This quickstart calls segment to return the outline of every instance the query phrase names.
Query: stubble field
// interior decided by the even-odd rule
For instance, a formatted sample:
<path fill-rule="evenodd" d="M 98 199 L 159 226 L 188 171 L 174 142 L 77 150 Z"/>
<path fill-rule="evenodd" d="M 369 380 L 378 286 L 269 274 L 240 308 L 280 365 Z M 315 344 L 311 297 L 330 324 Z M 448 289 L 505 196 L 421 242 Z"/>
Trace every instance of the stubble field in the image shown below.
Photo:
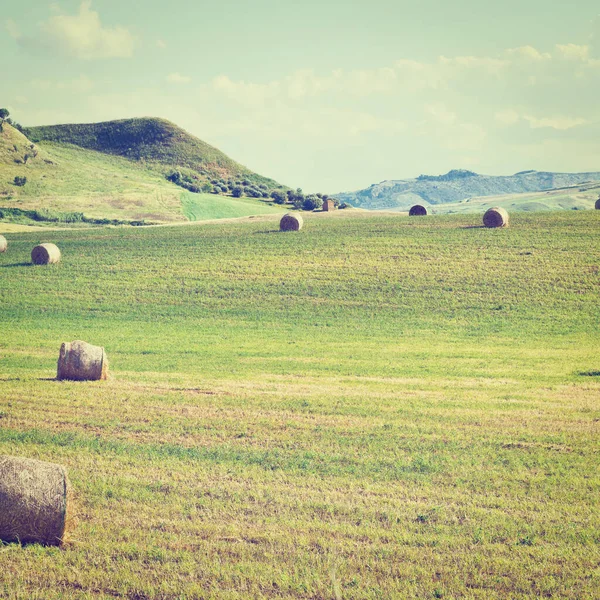
<path fill-rule="evenodd" d="M 480 216 L 395 217 L 341 212 L 334 217 L 308 218 L 301 233 L 278 233 L 277 218 L 263 217 L 247 222 L 148 228 L 107 228 L 6 234 L 10 251 L 0 255 L 0 453 L 58 462 L 67 466 L 76 496 L 75 524 L 63 548 L 0 546 L 0 597 L 44 599 L 71 598 L 190 599 L 201 598 L 596 598 L 600 587 L 600 462 L 599 257 L 600 211 L 512 215 L 509 230 L 479 228 Z M 60 344 L 78 338 L 106 348 L 114 376 L 109 382 L 73 383 L 53 381 Z M 64 254 L 61 264 L 42 268 L 27 265 L 32 246 L 45 240 L 57 243 Z"/>

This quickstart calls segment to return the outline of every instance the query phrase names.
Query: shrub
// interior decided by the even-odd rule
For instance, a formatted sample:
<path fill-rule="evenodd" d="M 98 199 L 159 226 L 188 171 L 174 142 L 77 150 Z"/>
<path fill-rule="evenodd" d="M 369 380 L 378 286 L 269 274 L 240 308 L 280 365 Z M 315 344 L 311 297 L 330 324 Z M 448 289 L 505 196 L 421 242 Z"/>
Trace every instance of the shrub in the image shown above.
<path fill-rule="evenodd" d="M 169 181 L 179 185 L 182 179 L 182 174 L 178 171 L 173 171 L 165 177 Z"/>
<path fill-rule="evenodd" d="M 27 178 L 23 176 L 24 177 L 19 176 L 15 176 L 13 184 L 16 186 L 23 187 L 27 182 Z"/>
<path fill-rule="evenodd" d="M 311 211 L 322 207 L 323 203 L 322 199 L 315 195 L 310 195 L 306 197 L 301 201 L 301 206 L 303 210 L 307 211 Z"/>
<path fill-rule="evenodd" d="M 283 205 L 286 201 L 288 197 L 286 193 L 282 190 L 276 190 L 272 191 L 270 196 L 271 196 L 276 204 Z"/>
<path fill-rule="evenodd" d="M 244 191 L 242 187 L 238 185 L 233 188 L 232 193 L 233 197 L 234 197 L 238 198 L 242 196 Z"/>

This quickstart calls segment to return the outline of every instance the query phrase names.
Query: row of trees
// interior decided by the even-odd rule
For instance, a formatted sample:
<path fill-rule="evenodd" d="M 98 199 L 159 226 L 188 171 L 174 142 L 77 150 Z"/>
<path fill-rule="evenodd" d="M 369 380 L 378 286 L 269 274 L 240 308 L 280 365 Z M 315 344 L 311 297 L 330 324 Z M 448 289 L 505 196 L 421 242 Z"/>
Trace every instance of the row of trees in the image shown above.
<path fill-rule="evenodd" d="M 286 204 L 292 204 L 296 209 L 308 211 L 319 210 L 323 205 L 324 201 L 329 199 L 333 200 L 335 206 L 341 208 L 346 208 L 345 203 L 340 204 L 338 200 L 330 197 L 326 194 L 319 193 L 306 195 L 300 187 L 295 190 L 274 190 L 271 194 L 271 198 L 273 198 L 274 202 L 281 205 Z"/>
<path fill-rule="evenodd" d="M 185 174 L 179 171 L 173 171 L 166 176 L 168 180 L 194 193 L 230 194 L 236 198 L 244 197 L 270 199 L 277 204 L 281 205 L 290 204 L 299 210 L 312 211 L 322 208 L 323 202 L 330 197 L 326 194 L 320 193 L 305 195 L 302 189 L 290 190 L 279 188 L 272 190 L 264 183 L 257 184 L 248 179 L 214 179 L 209 182 L 201 182 L 197 175 Z M 331 198 L 337 207 L 346 208 L 345 204 L 340 205 L 336 199 Z"/>

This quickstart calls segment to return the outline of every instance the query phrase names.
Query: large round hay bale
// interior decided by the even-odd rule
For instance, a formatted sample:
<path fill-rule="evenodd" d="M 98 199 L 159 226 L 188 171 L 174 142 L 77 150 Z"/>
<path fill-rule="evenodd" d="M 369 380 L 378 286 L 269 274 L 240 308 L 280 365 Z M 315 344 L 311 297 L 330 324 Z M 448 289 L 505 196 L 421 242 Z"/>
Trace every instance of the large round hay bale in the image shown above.
<path fill-rule="evenodd" d="M 600 197 L 596 200 L 595 205 L 595 209 L 596 209 L 600 210 Z"/>
<path fill-rule="evenodd" d="M 0 235 L 0 253 L 6 252 L 8 245 L 6 238 L 4 236 Z"/>
<path fill-rule="evenodd" d="M 303 226 L 303 219 L 301 215 L 297 214 L 287 214 L 282 217 L 280 224 L 280 231 L 299 231 Z"/>
<path fill-rule="evenodd" d="M 81 381 L 98 380 L 106 380 L 108 377 L 108 362 L 104 348 L 92 345 L 80 340 L 77 340 L 70 343 L 62 343 L 60 351 L 57 369 L 57 380 L 64 380 Z"/>
<path fill-rule="evenodd" d="M 31 459 L 5 456 L 0 456 L 0 539 L 5 542 L 38 543 L 49 545 L 60 545 L 63 540 L 69 507 L 69 484 L 66 472 L 62 466 Z"/>
<path fill-rule="evenodd" d="M 485 226 L 491 228 L 504 227 L 508 226 L 509 218 L 508 212 L 504 209 L 500 207 L 492 207 L 486 211 L 483 217 L 483 222 Z"/>
<path fill-rule="evenodd" d="M 58 263 L 61 258 L 61 253 L 59 249 L 56 245 L 49 243 L 44 243 L 33 248 L 31 255 L 32 262 L 37 265 L 44 265 Z"/>
<path fill-rule="evenodd" d="M 409 212 L 409 216 L 424 216 L 428 214 L 426 207 L 425 207 L 421 205 L 415 205 L 410 208 Z"/>

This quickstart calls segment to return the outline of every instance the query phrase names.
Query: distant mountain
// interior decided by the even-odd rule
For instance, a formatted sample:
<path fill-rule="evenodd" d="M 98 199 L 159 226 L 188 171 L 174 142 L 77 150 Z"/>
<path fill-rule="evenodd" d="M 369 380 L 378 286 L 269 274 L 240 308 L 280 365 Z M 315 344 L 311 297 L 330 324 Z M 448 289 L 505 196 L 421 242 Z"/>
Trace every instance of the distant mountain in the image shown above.
<path fill-rule="evenodd" d="M 559 173 L 532 171 L 522 171 L 510 176 L 496 176 L 482 175 L 466 170 L 454 170 L 439 176 L 422 175 L 414 179 L 398 180 L 387 180 L 359 191 L 335 194 L 336 198 L 353 206 L 373 210 L 399 210 L 406 209 L 416 203 L 431 205 L 459 202 L 469 198 L 543 191 L 582 184 L 593 181 L 600 181 L 600 172 L 574 173 Z"/>

